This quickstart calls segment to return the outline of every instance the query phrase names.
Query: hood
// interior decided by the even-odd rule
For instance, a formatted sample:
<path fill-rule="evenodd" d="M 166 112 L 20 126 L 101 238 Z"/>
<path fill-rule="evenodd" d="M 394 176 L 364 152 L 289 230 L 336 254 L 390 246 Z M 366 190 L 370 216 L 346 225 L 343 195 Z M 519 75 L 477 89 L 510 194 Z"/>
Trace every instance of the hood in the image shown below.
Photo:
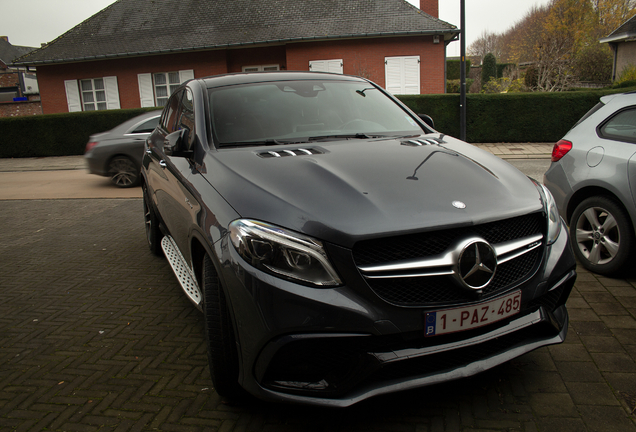
<path fill-rule="evenodd" d="M 515 168 L 498 158 L 471 145 L 446 137 L 444 144 L 413 146 L 404 140 L 387 139 L 334 141 L 295 145 L 223 149 L 207 155 L 205 165 L 206 178 L 242 217 L 268 222 L 346 247 L 351 247 L 357 240 L 455 226 L 467 226 L 520 215 L 543 209 L 539 194 L 533 183 Z M 270 151 L 283 155 L 283 150 L 298 150 L 296 156 L 274 157 Z M 464 202 L 466 208 L 455 208 L 454 201 Z"/>

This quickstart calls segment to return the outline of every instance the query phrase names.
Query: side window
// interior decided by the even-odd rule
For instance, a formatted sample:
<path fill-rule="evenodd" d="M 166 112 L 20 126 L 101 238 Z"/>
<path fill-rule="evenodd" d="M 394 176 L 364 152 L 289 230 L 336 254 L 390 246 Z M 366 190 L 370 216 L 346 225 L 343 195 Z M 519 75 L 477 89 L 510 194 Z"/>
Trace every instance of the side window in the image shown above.
<path fill-rule="evenodd" d="M 189 131 L 189 136 L 188 147 L 191 147 L 194 138 L 195 132 L 194 108 L 193 101 L 193 97 L 192 93 L 190 89 L 186 89 L 183 96 L 181 103 L 181 108 L 178 121 L 177 130 L 185 129 Z"/>
<path fill-rule="evenodd" d="M 180 105 L 180 102 L 183 95 L 183 90 L 172 95 L 169 100 L 166 106 L 162 115 L 161 125 L 164 130 L 169 134 L 176 130 L 176 122 Z"/>
<path fill-rule="evenodd" d="M 159 117 L 155 117 L 148 120 L 144 122 L 139 125 L 132 131 L 130 133 L 136 134 L 147 133 L 151 133 L 155 128 L 158 124 L 160 119 Z"/>
<path fill-rule="evenodd" d="M 622 111 L 613 116 L 612 118 L 607 121 L 600 127 L 599 134 L 603 137 L 623 141 L 636 142 L 636 108 L 633 107 Z"/>

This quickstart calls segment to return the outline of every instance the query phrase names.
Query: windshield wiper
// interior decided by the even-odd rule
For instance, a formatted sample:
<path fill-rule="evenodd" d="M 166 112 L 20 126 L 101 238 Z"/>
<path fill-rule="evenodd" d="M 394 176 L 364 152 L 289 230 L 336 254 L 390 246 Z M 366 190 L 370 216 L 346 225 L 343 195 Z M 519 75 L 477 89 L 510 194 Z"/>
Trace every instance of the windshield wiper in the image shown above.
<path fill-rule="evenodd" d="M 304 143 L 308 141 L 304 139 L 283 140 L 271 139 L 267 139 L 260 141 L 247 141 L 227 143 L 221 143 L 221 147 L 233 147 L 256 146 L 267 146 L 280 145 L 295 144 Z"/>
<path fill-rule="evenodd" d="M 354 134 L 344 134 L 330 135 L 310 137 L 309 136 L 308 141 L 330 140 L 331 139 L 363 139 L 382 138 L 385 136 L 381 135 L 370 135 L 363 133 L 358 133 Z"/>

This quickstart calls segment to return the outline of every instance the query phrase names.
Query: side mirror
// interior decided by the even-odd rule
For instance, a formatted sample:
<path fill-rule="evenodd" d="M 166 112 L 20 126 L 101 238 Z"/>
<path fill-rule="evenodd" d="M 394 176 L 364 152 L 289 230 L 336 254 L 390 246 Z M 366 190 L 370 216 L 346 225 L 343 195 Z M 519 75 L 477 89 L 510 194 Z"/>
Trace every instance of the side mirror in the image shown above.
<path fill-rule="evenodd" d="M 429 115 L 425 114 L 418 114 L 418 117 L 426 123 L 424 124 L 426 124 L 435 130 L 434 121 Z"/>
<path fill-rule="evenodd" d="M 164 143 L 164 153 L 169 156 L 182 157 L 190 157 L 193 152 L 189 149 L 188 145 L 190 132 L 188 129 L 181 129 L 170 134 L 166 136 Z"/>

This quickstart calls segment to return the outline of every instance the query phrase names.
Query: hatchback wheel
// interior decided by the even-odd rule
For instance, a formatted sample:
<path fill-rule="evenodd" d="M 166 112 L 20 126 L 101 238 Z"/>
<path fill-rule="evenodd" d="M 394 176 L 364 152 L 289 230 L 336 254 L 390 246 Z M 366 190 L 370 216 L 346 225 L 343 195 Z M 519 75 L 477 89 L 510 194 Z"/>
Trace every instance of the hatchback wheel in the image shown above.
<path fill-rule="evenodd" d="M 133 161 L 127 157 L 123 156 L 119 156 L 114 158 L 113 158 L 109 164 L 109 168 L 108 172 L 111 179 L 112 183 L 119 187 L 126 188 L 136 186 L 139 181 L 139 170 Z"/>
<path fill-rule="evenodd" d="M 622 268 L 630 256 L 633 242 L 633 234 L 629 219 L 624 209 L 613 200 L 606 197 L 599 196 L 586 199 L 577 206 L 573 214 L 570 225 L 571 240 L 576 255 L 585 268 L 598 274 L 609 275 L 616 273 Z"/>

